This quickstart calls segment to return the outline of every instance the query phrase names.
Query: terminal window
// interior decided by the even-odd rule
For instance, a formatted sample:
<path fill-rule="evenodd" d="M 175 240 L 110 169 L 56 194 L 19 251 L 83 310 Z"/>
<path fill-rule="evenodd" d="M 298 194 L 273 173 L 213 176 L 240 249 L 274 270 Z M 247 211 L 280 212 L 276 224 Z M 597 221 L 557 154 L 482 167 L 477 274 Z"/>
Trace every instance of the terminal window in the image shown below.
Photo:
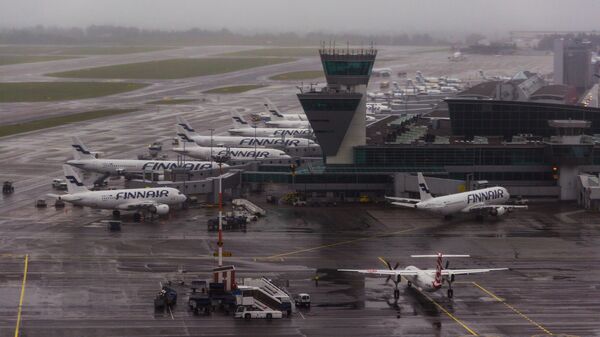
<path fill-rule="evenodd" d="M 370 61 L 324 61 L 325 70 L 327 75 L 338 76 L 369 76 L 371 72 L 372 62 Z"/>
<path fill-rule="evenodd" d="M 355 111 L 361 99 L 318 99 L 313 100 L 309 99 L 302 99 L 301 102 L 302 106 L 305 111 Z"/>

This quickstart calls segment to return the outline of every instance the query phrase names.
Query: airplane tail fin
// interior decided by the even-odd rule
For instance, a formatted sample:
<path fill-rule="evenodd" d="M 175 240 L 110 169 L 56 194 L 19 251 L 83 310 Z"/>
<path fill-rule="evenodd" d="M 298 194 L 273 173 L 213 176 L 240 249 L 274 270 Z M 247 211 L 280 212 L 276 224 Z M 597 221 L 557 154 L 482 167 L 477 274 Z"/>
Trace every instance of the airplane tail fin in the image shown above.
<path fill-rule="evenodd" d="M 176 127 L 177 131 L 177 135 L 180 140 L 181 140 L 182 144 L 181 146 L 185 145 L 185 146 L 189 147 L 190 146 L 196 147 L 198 146 L 193 139 L 190 138 L 191 134 L 184 127 L 179 124 Z"/>
<path fill-rule="evenodd" d="M 72 144 L 71 144 L 73 151 L 73 156 L 75 160 L 86 159 L 96 159 L 95 155 L 91 153 L 91 152 L 79 138 L 73 135 L 72 140 Z"/>
<path fill-rule="evenodd" d="M 438 259 L 437 260 L 436 267 L 436 271 L 434 283 L 434 287 L 438 287 L 437 288 L 441 287 L 442 283 L 442 271 L 444 268 L 442 264 L 443 263 L 442 258 L 443 260 L 443 257 L 449 258 L 447 257 L 470 257 L 470 255 L 456 254 L 450 254 L 446 255 L 441 253 L 437 253 L 436 255 L 411 255 L 411 257 L 416 258 L 429 257 Z M 446 264 L 446 270 L 448 266 L 448 260 Z"/>
<path fill-rule="evenodd" d="M 236 111 L 232 111 L 231 113 L 234 126 L 238 128 L 241 128 L 250 127 L 250 126 L 246 120 L 237 112 Z"/>
<path fill-rule="evenodd" d="M 66 180 L 67 188 L 68 193 L 71 194 L 90 191 L 85 187 L 82 180 L 79 176 L 75 171 L 72 166 L 68 165 L 63 165 L 64 176 Z"/>
<path fill-rule="evenodd" d="M 274 120 L 283 119 L 284 117 L 276 106 L 268 98 L 265 98 L 265 101 L 264 106 L 266 110 L 270 115 L 272 120 Z"/>
<path fill-rule="evenodd" d="M 192 126 L 182 117 L 181 116 L 177 116 L 177 125 L 182 127 L 184 130 L 190 134 L 195 134 L 196 132 Z"/>
<path fill-rule="evenodd" d="M 440 287 L 442 283 L 442 254 L 440 253 L 437 254 L 436 275 L 435 273 L 434 287 Z"/>
<path fill-rule="evenodd" d="M 427 200 L 432 198 L 432 196 L 429 189 L 427 185 L 424 177 L 420 171 L 418 174 L 418 184 L 420 196 L 421 201 Z"/>

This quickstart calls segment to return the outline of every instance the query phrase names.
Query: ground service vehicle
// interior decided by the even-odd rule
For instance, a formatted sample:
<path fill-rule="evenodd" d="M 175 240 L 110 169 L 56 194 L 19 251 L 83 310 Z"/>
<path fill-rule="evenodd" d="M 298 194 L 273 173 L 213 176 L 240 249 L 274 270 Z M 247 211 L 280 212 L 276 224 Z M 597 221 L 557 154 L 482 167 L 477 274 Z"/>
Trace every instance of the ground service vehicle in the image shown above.
<path fill-rule="evenodd" d="M 298 307 L 303 307 L 310 308 L 311 304 L 311 302 L 310 295 L 306 293 L 301 293 L 294 297 L 295 305 Z"/>
<path fill-rule="evenodd" d="M 283 314 L 281 311 L 273 310 L 262 310 L 256 307 L 248 306 L 238 306 L 235 313 L 235 318 L 254 319 L 254 318 L 271 319 L 276 318 L 278 319 L 283 318 Z"/>

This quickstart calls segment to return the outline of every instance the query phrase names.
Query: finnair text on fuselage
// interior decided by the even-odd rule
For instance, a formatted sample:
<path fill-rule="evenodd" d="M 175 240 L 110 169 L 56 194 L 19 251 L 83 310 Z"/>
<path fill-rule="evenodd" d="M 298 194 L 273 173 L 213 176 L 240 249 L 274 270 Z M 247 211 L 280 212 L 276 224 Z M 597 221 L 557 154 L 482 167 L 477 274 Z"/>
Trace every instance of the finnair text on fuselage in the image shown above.
<path fill-rule="evenodd" d="M 258 151 L 250 150 L 252 151 L 234 150 L 222 150 L 218 152 L 218 156 L 224 156 L 228 155 L 232 157 L 233 158 L 268 158 L 270 154 L 268 151 Z"/>
<path fill-rule="evenodd" d="M 487 201 L 500 199 L 503 200 L 504 198 L 504 189 L 500 188 L 495 188 L 467 194 L 467 204 L 475 203 L 479 203 Z"/>
<path fill-rule="evenodd" d="M 282 145 L 288 147 L 296 147 L 300 145 L 300 139 L 280 139 L 258 138 L 243 138 L 239 143 L 239 145 L 261 146 Z"/>
<path fill-rule="evenodd" d="M 116 200 L 125 199 L 135 199 L 160 198 L 169 196 L 169 190 L 149 190 L 145 191 L 122 192 L 116 193 L 115 198 Z"/>
<path fill-rule="evenodd" d="M 278 129 L 274 131 L 274 135 L 279 136 L 284 136 L 303 135 L 310 135 L 311 133 L 312 132 L 308 129 Z"/>
<path fill-rule="evenodd" d="M 142 167 L 143 170 L 146 171 L 150 170 L 155 171 L 170 170 L 176 168 L 184 168 L 192 171 L 207 170 L 212 168 L 213 164 L 209 162 L 204 163 L 204 162 L 195 163 L 193 162 L 177 163 L 179 162 L 146 162 Z"/>

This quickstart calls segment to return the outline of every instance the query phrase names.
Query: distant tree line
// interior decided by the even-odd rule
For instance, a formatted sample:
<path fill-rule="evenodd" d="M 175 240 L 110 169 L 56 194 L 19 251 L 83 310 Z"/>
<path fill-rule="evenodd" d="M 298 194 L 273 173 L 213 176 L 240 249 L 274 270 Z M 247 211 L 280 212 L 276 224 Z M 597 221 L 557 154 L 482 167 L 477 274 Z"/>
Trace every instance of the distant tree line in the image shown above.
<path fill-rule="evenodd" d="M 244 34 L 236 33 L 227 29 L 215 30 L 209 30 L 197 28 L 186 30 L 174 31 L 158 30 L 106 25 L 93 25 L 86 28 L 70 28 L 38 26 L 25 28 L 4 29 L 0 31 L 0 44 L 65 44 L 69 45 L 86 44 L 149 45 L 154 44 L 182 45 L 205 44 L 263 44 L 286 45 L 314 45 L 324 41 L 336 41 L 337 46 L 344 46 L 348 40 L 354 45 L 362 43 L 366 46 L 372 42 L 378 45 L 418 45 L 422 46 L 435 45 L 449 45 L 450 43 L 442 39 L 435 38 L 426 33 L 420 34 L 376 34 L 372 35 L 354 34 L 334 34 L 322 32 L 313 32 L 305 34 L 287 33 L 266 33 Z"/>
<path fill-rule="evenodd" d="M 577 33 L 579 34 L 568 33 L 570 34 L 557 34 L 547 35 L 542 38 L 538 43 L 537 48 L 539 50 L 553 50 L 554 46 L 554 40 L 562 38 L 569 39 L 579 39 L 585 41 L 590 41 L 592 46 L 597 49 L 600 44 L 600 34 Z"/>

